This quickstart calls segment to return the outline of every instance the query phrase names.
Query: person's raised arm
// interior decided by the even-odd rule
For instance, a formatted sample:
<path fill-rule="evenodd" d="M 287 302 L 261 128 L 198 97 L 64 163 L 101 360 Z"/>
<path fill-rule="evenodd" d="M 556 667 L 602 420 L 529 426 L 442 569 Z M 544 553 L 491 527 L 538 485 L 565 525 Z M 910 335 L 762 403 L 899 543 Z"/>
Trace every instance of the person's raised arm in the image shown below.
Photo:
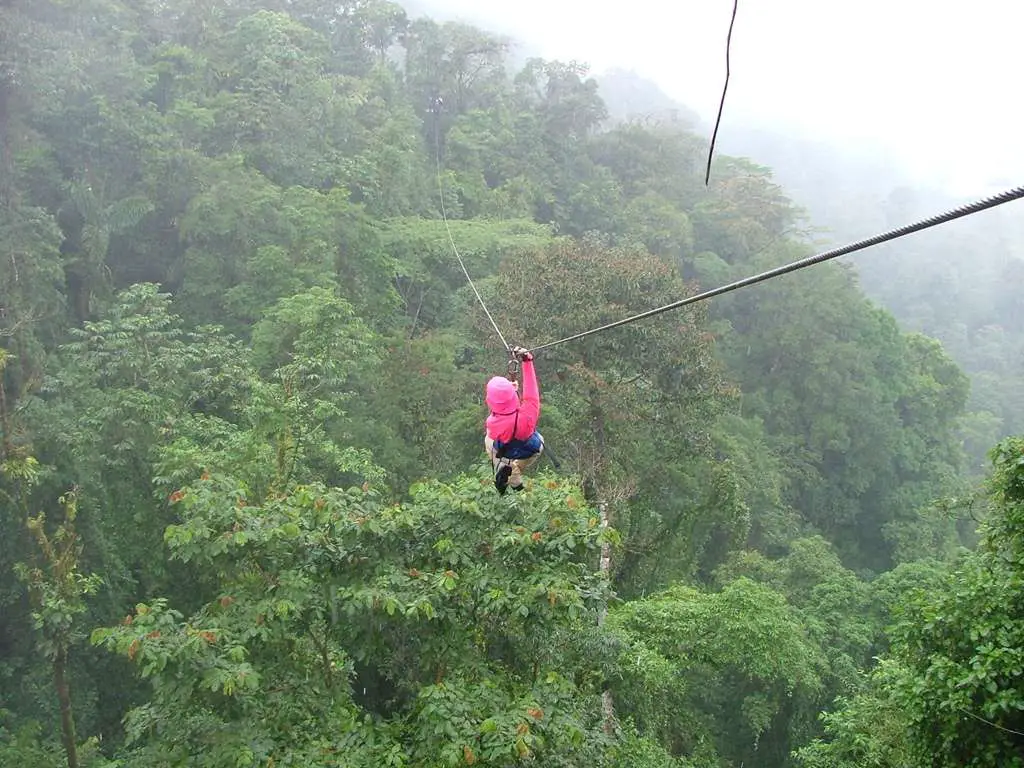
<path fill-rule="evenodd" d="M 540 402 L 539 387 L 532 354 L 526 350 L 516 347 L 513 351 L 522 362 L 522 374 L 523 386 L 522 399 L 519 411 L 520 433 L 528 430 L 531 434 L 536 428 L 540 413 Z"/>

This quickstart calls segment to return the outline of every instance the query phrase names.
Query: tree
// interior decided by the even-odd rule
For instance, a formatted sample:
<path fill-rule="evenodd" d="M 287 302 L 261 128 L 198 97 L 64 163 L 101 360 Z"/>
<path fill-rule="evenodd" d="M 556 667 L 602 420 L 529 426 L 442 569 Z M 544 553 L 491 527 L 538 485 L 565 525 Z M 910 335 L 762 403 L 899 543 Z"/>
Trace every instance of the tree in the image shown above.
<path fill-rule="evenodd" d="M 406 12 L 400 4 L 387 0 L 369 0 L 368 2 L 360 3 L 353 16 L 363 25 L 365 44 L 377 54 L 379 64 L 386 60 L 389 49 L 401 39 L 409 24 Z"/>
<path fill-rule="evenodd" d="M 598 94 L 598 84 L 594 79 L 586 77 L 590 68 L 576 61 L 564 62 L 533 58 L 529 60 L 515 79 L 515 83 L 525 103 L 538 110 L 549 139 L 562 145 L 585 138 L 607 117 L 607 111 Z"/>
<path fill-rule="evenodd" d="M 153 208 L 152 203 L 141 196 L 128 197 L 107 204 L 93 189 L 90 183 L 74 182 L 69 185 L 70 207 L 58 213 L 58 220 L 63 221 L 65 238 L 60 249 L 65 256 L 64 265 L 69 300 L 76 322 L 81 323 L 92 317 L 92 297 L 109 284 L 105 278 L 105 269 L 112 236 L 122 233 L 138 224 Z"/>
<path fill-rule="evenodd" d="M 894 699 L 883 692 L 885 684 L 899 674 L 898 669 L 890 660 L 883 659 L 864 688 L 851 698 L 841 697 L 836 700 L 837 711 L 822 713 L 821 717 L 828 741 L 817 739 L 793 752 L 796 763 L 805 768 L 912 768 L 922 764 L 906 739 L 910 724 L 906 710 Z"/>
<path fill-rule="evenodd" d="M 480 386 L 486 374 L 468 360 L 473 356 L 473 346 L 449 332 L 419 334 L 413 338 L 391 338 L 380 352 L 380 364 L 361 370 L 356 388 L 362 395 L 351 401 L 347 430 L 353 445 L 372 445 L 374 456 L 378 463 L 388 468 L 387 481 L 393 493 L 403 496 L 413 484 L 428 478 L 449 479 L 478 464 L 483 454 L 479 400 Z"/>
<path fill-rule="evenodd" d="M 649 125 L 632 122 L 595 134 L 587 144 L 587 151 L 594 162 L 610 169 L 621 184 L 626 197 L 632 200 L 651 194 L 657 195 L 675 206 L 676 210 L 689 216 L 695 205 L 708 195 L 703 187 L 701 171 L 707 150 L 704 140 L 674 125 Z"/>
<path fill-rule="evenodd" d="M 20 563 L 16 570 L 20 578 L 28 585 L 35 609 L 32 616 L 36 629 L 40 631 L 40 650 L 52 667 L 54 685 L 60 706 L 62 740 L 68 768 L 79 768 L 78 747 L 68 674 L 68 661 L 71 647 L 81 635 L 75 619 L 85 611 L 85 597 L 95 593 L 101 582 L 98 576 L 79 572 L 81 546 L 74 525 L 76 514 L 75 496 L 71 493 L 61 498 L 60 502 L 64 508 L 64 520 L 52 536 L 46 533 L 44 514 L 28 519 L 28 526 L 35 539 L 44 563 L 32 569 Z M 32 473 L 34 463 L 24 462 L 18 471 L 8 461 L 4 468 L 5 474 L 15 471 Z"/>
<path fill-rule="evenodd" d="M 836 767 L 871 764 L 900 765 L 970 766 L 974 768 L 1022 766 L 1024 692 L 1020 685 L 1021 650 L 1024 639 L 1024 615 L 1020 603 L 1022 550 L 1019 533 L 1024 502 L 1024 440 L 1015 437 L 999 444 L 990 452 L 993 466 L 987 489 L 991 507 L 977 552 L 969 554 L 940 583 L 912 592 L 891 633 L 891 650 L 873 672 L 864 690 L 851 699 L 837 702 L 838 711 L 825 719 L 830 739 L 810 745 L 799 753 L 805 765 Z"/>
<path fill-rule="evenodd" d="M 210 51 L 212 72 L 216 73 L 216 87 L 209 104 L 214 110 L 219 129 L 211 135 L 215 155 L 241 149 L 249 165 L 283 186 L 298 184 L 314 187 L 338 181 L 337 157 L 330 148 L 319 125 L 336 94 L 326 74 L 328 43 L 321 35 L 283 14 L 261 11 L 244 17 Z"/>
<path fill-rule="evenodd" d="M 160 570 L 152 560 L 152 552 L 159 547 L 160 520 L 166 522 L 167 506 L 153 505 L 152 464 L 158 446 L 189 411 L 214 408 L 246 385 L 238 379 L 238 347 L 212 329 L 191 333 L 184 331 L 181 318 L 170 312 L 170 297 L 151 285 L 139 285 L 118 294 L 116 303 L 98 319 L 73 332 L 72 341 L 62 347 L 45 390 L 27 404 L 25 416 L 40 462 L 48 468 L 43 491 L 69 485 L 79 487 L 78 508 L 90 541 L 96 541 L 97 568 L 113 582 L 131 591 L 138 578 L 160 582 Z"/>
<path fill-rule="evenodd" d="M 278 300 L 315 287 L 337 287 L 344 297 L 361 308 L 372 305 L 384 321 L 395 297 L 391 289 L 393 262 L 381 245 L 377 230 L 359 206 L 349 203 L 343 189 L 324 193 L 300 187 L 281 189 L 264 176 L 244 166 L 235 159 L 210 164 L 205 175 L 206 189 L 191 200 L 181 223 L 181 233 L 188 247 L 184 254 L 184 274 L 177 301 L 182 310 L 197 321 L 220 322 L 243 336 L 266 308 Z"/>
<path fill-rule="evenodd" d="M 437 219 L 403 218 L 389 221 L 382 231 L 382 248 L 395 258 L 396 270 L 393 280 L 401 300 L 407 334 L 412 337 L 424 332 L 459 326 L 458 320 L 477 305 L 467 285 L 465 276 L 452 250 L 451 241 L 454 241 L 472 279 L 478 284 L 496 272 L 503 260 L 519 258 L 551 241 L 550 228 L 527 220 L 493 221 L 451 221 L 447 224 Z"/>
<path fill-rule="evenodd" d="M 608 623 L 620 637 L 621 649 L 614 688 L 620 712 L 628 712 L 642 733 L 650 735 L 673 755 L 691 758 L 698 765 L 733 765 L 759 760 L 778 761 L 788 753 L 790 712 L 807 708 L 820 686 L 819 671 L 823 661 L 780 594 L 742 577 L 714 594 L 679 585 L 647 598 L 632 601 L 611 612 Z"/>
<path fill-rule="evenodd" d="M 725 358 L 744 389 L 744 413 L 762 417 L 787 469 L 787 501 L 831 541 L 841 542 L 846 561 L 881 571 L 892 565 L 907 523 L 916 519 L 917 511 L 951 488 L 947 485 L 960 466 L 955 430 L 966 396 L 966 379 L 935 345 L 901 334 L 892 316 L 856 296 L 851 274 L 842 268 L 824 266 L 754 289 L 742 299 L 726 296 L 718 306 L 718 316 L 728 319 L 732 331 L 724 339 Z M 803 249 L 777 245 L 753 264 L 764 266 L 797 257 Z M 948 527 L 940 538 L 941 547 L 952 532 Z"/>
<path fill-rule="evenodd" d="M 509 46 L 508 40 L 461 23 L 449 22 L 438 24 L 429 19 L 418 19 L 410 23 L 401 39 L 405 50 L 405 75 L 415 109 L 425 122 L 437 98 L 441 98 L 445 114 L 455 116 L 473 109 L 489 107 L 505 81 L 504 56 Z"/>
<path fill-rule="evenodd" d="M 627 205 L 623 218 L 622 228 L 626 237 L 641 243 L 653 254 L 664 258 L 670 263 L 678 266 L 681 271 L 691 255 L 694 243 L 693 228 L 687 215 L 656 193 L 646 193 L 634 199 Z"/>
<path fill-rule="evenodd" d="M 451 485 L 432 483 L 417 487 L 409 504 L 388 506 L 374 492 L 293 483 L 261 504 L 253 503 L 245 486 L 229 474 L 211 474 L 173 492 L 183 520 L 166 531 L 172 555 L 217 576 L 218 596 L 187 619 L 160 600 L 141 605 L 119 626 L 97 631 L 93 640 L 126 655 L 153 684 L 153 701 L 129 714 L 130 750 L 123 755 L 130 765 L 198 753 L 211 765 L 228 760 L 316 761 L 323 765 L 472 764 L 503 766 L 532 755 L 552 766 L 593 765 L 603 743 L 584 691 L 590 665 L 572 651 L 580 630 L 602 596 L 602 585 L 586 562 L 609 532 L 598 527 L 575 489 L 550 480 L 537 486 L 513 523 L 484 477 L 464 477 Z"/>
<path fill-rule="evenodd" d="M 623 327 L 542 352 L 538 362 L 544 405 L 541 430 L 568 469 L 579 475 L 593 504 L 609 503 L 613 521 L 629 543 L 616 571 L 619 586 L 627 592 L 660 587 L 669 579 L 687 576 L 722 555 L 718 544 L 744 535 L 747 521 L 728 464 L 711 465 L 711 427 L 730 394 L 713 356 L 712 337 L 703 328 L 704 312 L 700 307 Z M 593 238 L 578 243 L 566 240 L 507 265 L 488 297 L 492 313 L 507 319 L 504 334 L 515 343 L 531 346 L 600 325 L 684 296 L 689 290 L 665 263 L 637 249 L 610 248 Z M 476 328 L 483 336 L 487 322 L 477 314 Z"/>
<path fill-rule="evenodd" d="M 316 288 L 278 301 L 254 328 L 251 352 L 235 372 L 234 390 L 225 411 L 209 407 L 198 408 L 176 420 L 161 446 L 157 477 L 161 483 L 179 483 L 204 472 L 233 470 L 245 485 L 250 496 L 257 504 L 288 486 L 296 477 L 313 476 L 331 481 L 379 479 L 383 472 L 370 461 L 370 452 L 352 447 L 346 439 L 348 428 L 345 407 L 353 396 L 351 388 L 358 374 L 377 363 L 372 332 L 353 313 L 352 306 L 328 289 Z"/>
<path fill-rule="evenodd" d="M 59 254 L 60 234 L 55 221 L 42 209 L 30 206 L 0 206 L 0 247 L 7 256 L 0 266 L 0 339 L 5 353 L 3 364 L 3 396 L 0 400 L 0 421 L 3 431 L 3 448 L 5 455 L 17 439 L 18 427 L 13 418 L 18 400 L 40 387 L 46 350 L 56 342 L 61 324 L 59 320 L 64 310 L 63 279 Z"/>
<path fill-rule="evenodd" d="M 923 595 L 898 625 L 893 637 L 893 654 L 906 672 L 893 686 L 897 699 L 909 714 L 913 742 L 919 755 L 934 755 L 939 766 L 1023 766 L 1024 698 L 1020 672 L 1024 642 L 1024 613 L 1017 597 L 1024 575 L 1020 569 L 1024 559 L 1019 533 L 1024 516 L 1024 441 L 1018 438 L 1002 442 L 990 452 L 993 468 L 987 489 L 993 506 L 990 520 L 985 524 L 978 553 L 969 557 L 953 575 L 947 588 L 934 597 Z"/>
<path fill-rule="evenodd" d="M 803 215 L 783 193 L 782 189 L 772 180 L 770 170 L 746 160 L 725 157 L 719 159 L 713 193 L 695 205 L 692 216 L 697 244 L 700 250 L 708 250 L 717 253 L 731 263 L 744 262 L 763 252 L 798 224 Z"/>
<path fill-rule="evenodd" d="M 874 653 L 881 649 L 884 622 L 873 611 L 871 586 L 842 565 L 833 547 L 821 536 L 791 540 L 786 555 L 773 561 L 754 551 L 735 553 L 716 573 L 716 581 L 724 587 L 738 578 L 749 578 L 770 586 L 784 596 L 798 617 L 808 636 L 825 657 L 828 665 L 821 671 L 824 704 L 856 687 L 858 671 L 868 666 Z"/>

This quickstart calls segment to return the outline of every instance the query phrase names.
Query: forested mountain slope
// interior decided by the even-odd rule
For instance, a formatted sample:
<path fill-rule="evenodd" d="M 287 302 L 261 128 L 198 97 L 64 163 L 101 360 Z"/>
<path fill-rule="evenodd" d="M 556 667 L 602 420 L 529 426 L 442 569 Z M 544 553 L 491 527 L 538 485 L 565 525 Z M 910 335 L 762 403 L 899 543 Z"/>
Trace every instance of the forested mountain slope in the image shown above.
<path fill-rule="evenodd" d="M 893 313 L 903 327 L 938 339 L 953 359 L 970 375 L 972 387 L 962 433 L 973 471 L 982 469 L 984 453 L 995 440 L 1024 431 L 1024 322 L 1020 308 L 1024 281 L 1024 226 L 1018 206 L 998 209 L 862 253 L 850 260 L 866 293 Z M 844 244 L 960 205 L 967 201 L 927 187 L 888 168 L 886 159 L 862 150 L 859 155 L 845 156 L 841 148 L 810 145 L 807 141 L 739 127 L 734 128 L 731 142 L 724 142 L 731 151 L 754 157 L 771 166 L 780 182 L 822 230 L 819 234 L 823 247 Z M 973 198 L 1004 191 L 1005 187 L 975 190 Z"/>
<path fill-rule="evenodd" d="M 865 292 L 892 313 L 904 328 L 936 338 L 971 378 L 971 394 L 960 432 L 973 472 L 982 470 L 985 452 L 995 440 L 1024 431 L 1024 335 L 1019 298 L 1024 287 L 1024 225 L 1016 206 L 996 210 L 848 257 Z M 726 152 L 749 158 L 772 168 L 773 176 L 806 214 L 820 249 L 841 245 L 962 205 L 966 201 L 917 182 L 900 169 L 892 153 L 870 146 L 847 147 L 732 120 L 726 122 L 718 144 Z M 687 123 L 708 135 L 711 127 L 661 92 L 656 85 L 632 73 L 612 72 L 600 76 L 601 94 L 613 104 L 612 113 L 618 118 L 685 115 Z M 994 194 L 1016 182 L 1010 181 L 1003 187 L 975 190 L 974 196 Z"/>
<path fill-rule="evenodd" d="M 482 447 L 483 382 L 505 370 L 506 356 L 456 262 L 440 207 L 442 193 L 451 234 L 498 325 L 513 344 L 537 345 L 812 252 L 806 222 L 766 167 L 722 154 L 704 187 L 705 141 L 680 122 L 609 124 L 597 83 L 581 65 L 535 59 L 515 66 L 504 38 L 464 25 L 414 18 L 387 0 L 83 0 L 6 0 L 0 7 L 0 334 L 3 374 L 0 390 L 0 766 L 385 766 L 732 766 L 832 759 L 818 716 L 839 695 L 884 698 L 888 688 L 863 674 L 892 642 L 883 631 L 914 586 L 939 584 L 968 526 L 934 500 L 965 489 L 959 433 L 969 380 L 932 338 L 901 332 L 894 317 L 867 300 L 850 269 L 828 264 L 716 301 L 552 348 L 539 356 L 543 435 L 561 464 L 533 474 L 526 493 L 498 497 Z M 925 755 L 934 711 L 921 709 L 885 747 Z M 972 681 L 993 720 L 1015 684 L 996 671 Z M 992 496 L 993 520 L 1012 519 L 1016 477 L 1007 458 Z M 848 717 L 838 738 L 872 723 Z M 598 568 L 603 546 L 612 548 L 611 572 Z M 904 681 L 926 672 L 903 658 Z"/>

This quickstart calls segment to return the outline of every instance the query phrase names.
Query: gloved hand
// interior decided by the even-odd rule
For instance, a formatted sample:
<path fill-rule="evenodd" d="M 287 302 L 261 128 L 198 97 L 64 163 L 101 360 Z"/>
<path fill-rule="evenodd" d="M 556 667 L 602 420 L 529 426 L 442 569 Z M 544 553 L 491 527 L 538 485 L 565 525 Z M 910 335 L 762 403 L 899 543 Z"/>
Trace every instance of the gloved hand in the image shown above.
<path fill-rule="evenodd" d="M 512 354 L 521 361 L 526 361 L 533 360 L 533 356 L 531 352 L 525 348 L 518 346 L 512 347 Z"/>

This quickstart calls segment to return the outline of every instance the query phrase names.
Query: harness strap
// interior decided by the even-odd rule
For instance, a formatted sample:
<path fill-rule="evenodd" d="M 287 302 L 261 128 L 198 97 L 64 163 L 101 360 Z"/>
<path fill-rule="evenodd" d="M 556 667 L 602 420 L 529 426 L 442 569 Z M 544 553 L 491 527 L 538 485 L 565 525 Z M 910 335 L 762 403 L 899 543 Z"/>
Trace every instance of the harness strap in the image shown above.
<path fill-rule="evenodd" d="M 514 424 L 510 439 L 502 444 L 495 453 L 496 458 L 500 459 L 504 459 L 509 444 L 514 441 L 518 426 L 518 422 L 519 408 L 515 412 L 515 417 Z"/>

